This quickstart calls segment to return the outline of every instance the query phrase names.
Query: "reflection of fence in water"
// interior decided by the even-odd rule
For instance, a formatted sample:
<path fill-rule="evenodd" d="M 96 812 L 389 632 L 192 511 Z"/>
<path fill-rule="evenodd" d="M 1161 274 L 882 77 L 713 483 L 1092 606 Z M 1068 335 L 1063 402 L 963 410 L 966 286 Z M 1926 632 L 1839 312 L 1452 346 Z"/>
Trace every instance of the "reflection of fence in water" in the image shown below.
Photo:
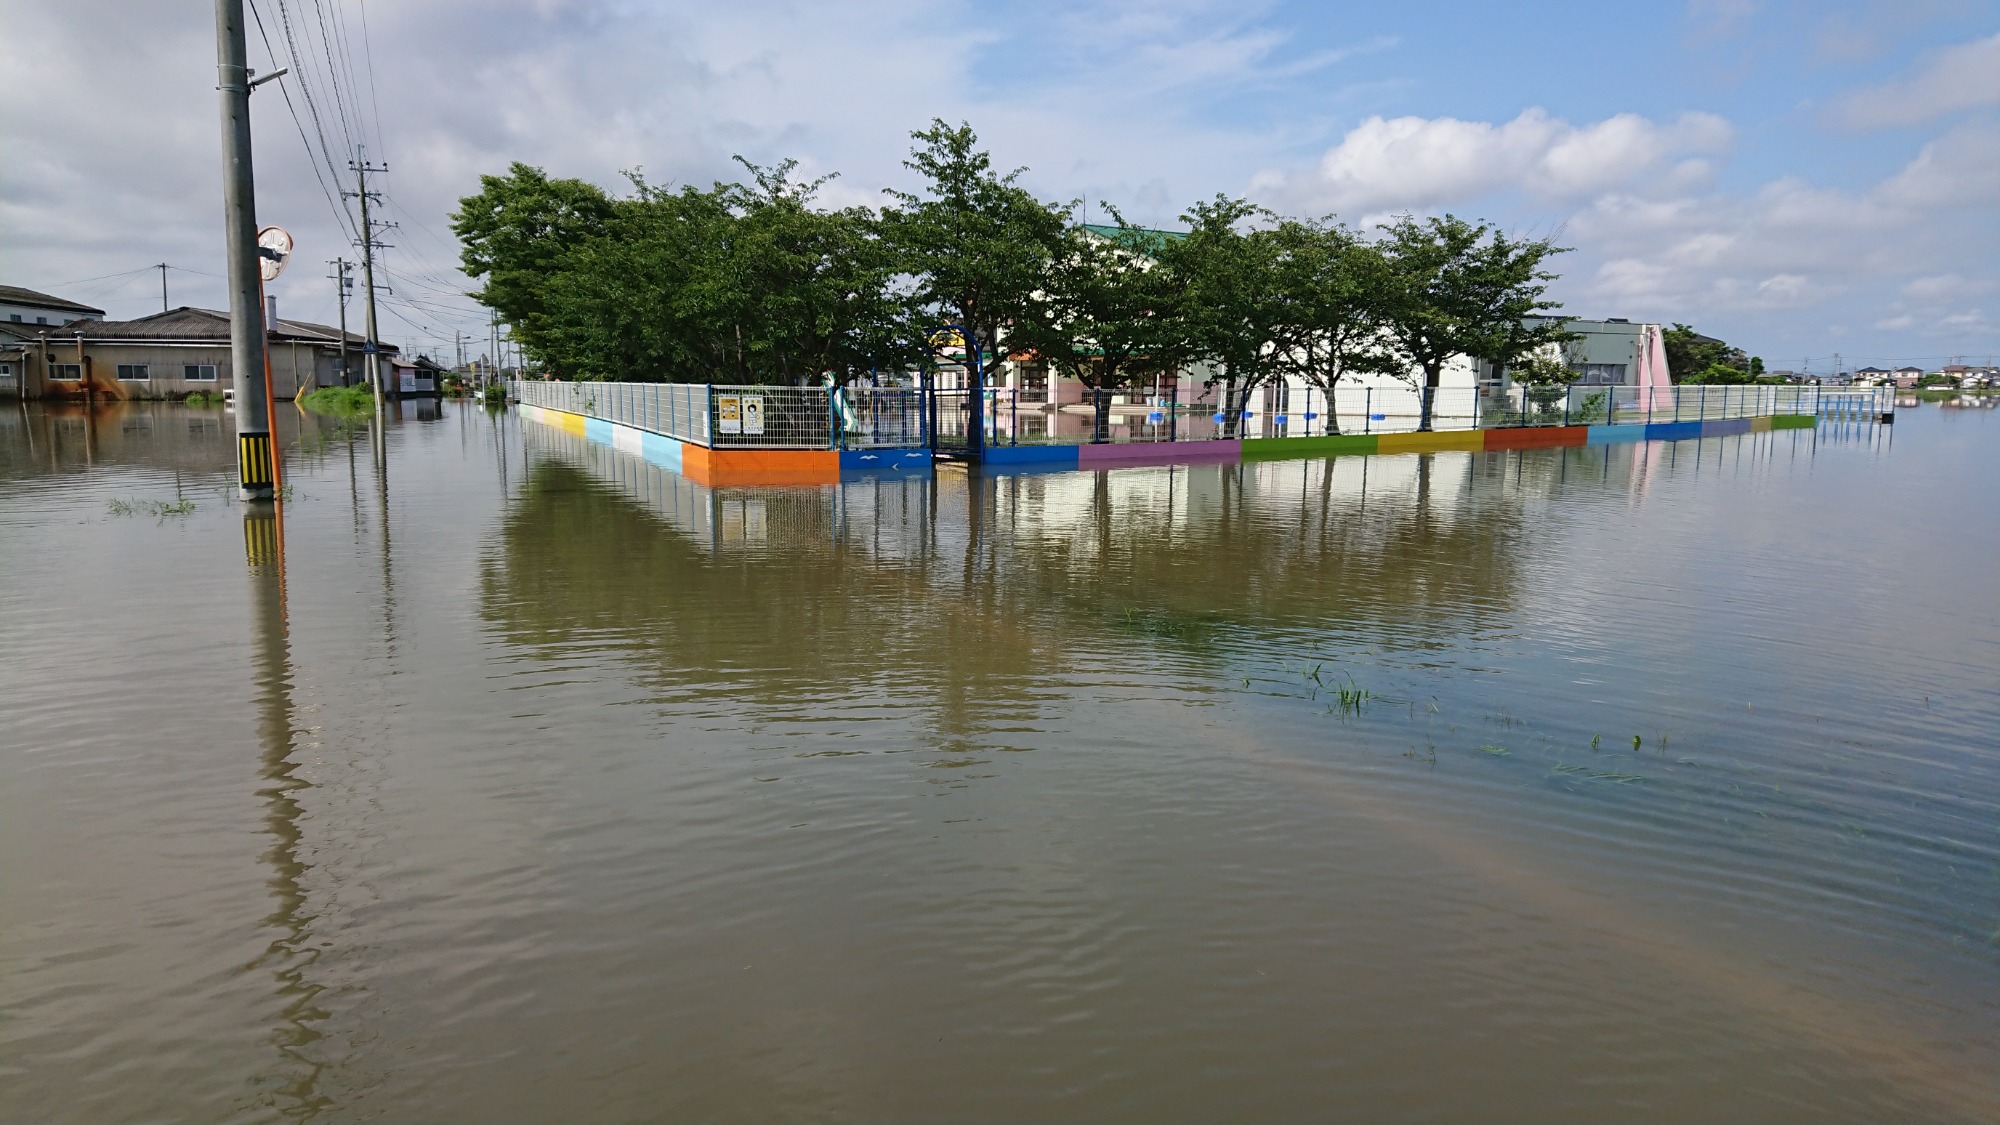
<path fill-rule="evenodd" d="M 522 426 L 522 446 L 533 457 L 546 458 L 574 467 L 599 484 L 660 520 L 665 526 L 710 549 L 819 546 L 836 540 L 862 548 L 878 560 L 914 560 L 926 554 L 933 511 L 928 478 L 871 478 L 809 488 L 710 488 L 666 467 L 550 426 Z"/>

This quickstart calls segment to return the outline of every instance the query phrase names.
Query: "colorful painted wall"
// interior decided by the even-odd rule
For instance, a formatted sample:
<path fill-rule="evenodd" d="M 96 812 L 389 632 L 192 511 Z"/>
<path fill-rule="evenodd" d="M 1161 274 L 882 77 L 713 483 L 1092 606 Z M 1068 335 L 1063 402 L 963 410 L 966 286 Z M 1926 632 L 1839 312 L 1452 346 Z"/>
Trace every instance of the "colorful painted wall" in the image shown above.
<path fill-rule="evenodd" d="M 1810 415 L 1777 415 L 1752 418 L 1643 424 L 1548 427 L 1133 444 L 988 446 L 983 464 L 990 470 L 1083 470 L 1318 457 L 1450 451 L 1496 451 L 1593 446 L 1625 442 L 1697 439 L 1782 429 L 1814 428 L 1818 420 Z M 831 483 L 865 475 L 927 473 L 932 469 L 929 452 L 919 449 L 841 451 L 715 450 L 614 423 L 550 409 L 521 404 L 521 417 L 618 448 L 670 469 L 708 487 Z"/>

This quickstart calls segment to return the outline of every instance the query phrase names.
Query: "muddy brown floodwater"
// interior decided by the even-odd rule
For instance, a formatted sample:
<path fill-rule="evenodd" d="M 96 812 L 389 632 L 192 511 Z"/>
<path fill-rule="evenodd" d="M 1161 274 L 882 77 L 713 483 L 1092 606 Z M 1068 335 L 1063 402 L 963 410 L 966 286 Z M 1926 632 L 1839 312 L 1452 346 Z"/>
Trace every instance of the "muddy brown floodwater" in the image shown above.
<path fill-rule="evenodd" d="M 2000 411 L 1923 404 L 1895 423 L 1640 446 L 985 477 L 958 472 L 812 488 L 709 491 L 616 451 L 469 405 L 410 411 L 377 434 L 283 411 L 293 497 L 279 531 L 229 500 L 233 432 L 219 410 L 0 407 L 0 1120 L 28 1123 L 853 1121 L 1996 1122 L 2000 1107 Z"/>

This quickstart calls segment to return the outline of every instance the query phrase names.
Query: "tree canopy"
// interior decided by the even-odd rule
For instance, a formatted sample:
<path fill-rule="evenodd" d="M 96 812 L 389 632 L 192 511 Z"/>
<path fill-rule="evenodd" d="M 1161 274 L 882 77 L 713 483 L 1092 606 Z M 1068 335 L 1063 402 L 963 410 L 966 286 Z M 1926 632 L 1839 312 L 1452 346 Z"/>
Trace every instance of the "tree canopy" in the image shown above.
<path fill-rule="evenodd" d="M 1094 388 L 1114 389 L 1195 367 L 1221 388 L 1230 429 L 1251 389 L 1289 377 L 1332 392 L 1342 378 L 1363 373 L 1397 374 L 1425 390 L 1425 418 L 1445 364 L 1460 354 L 1505 365 L 1567 335 L 1546 292 L 1557 247 L 1548 239 L 1517 239 L 1483 222 L 1404 216 L 1369 236 L 1331 218 L 1286 218 L 1226 195 L 1192 205 L 1181 217 L 1185 233 L 1145 230 L 1111 208 L 1113 223 L 1088 227 L 1021 186 L 1022 169 L 1000 172 L 970 126 L 937 120 L 915 134 L 907 167 L 922 179 L 915 191 L 888 191 L 885 207 L 823 207 L 818 198 L 830 178 L 801 179 L 795 161 L 764 168 L 739 158 L 744 182 L 659 187 L 632 172 L 624 197 L 520 163 L 482 180 L 452 216 L 465 271 L 482 285 L 473 295 L 507 323 L 531 361 L 559 378 L 792 384 L 905 372 L 937 359 L 937 329 L 954 324 L 978 351 L 989 379 L 1007 359 L 1032 356 Z"/>

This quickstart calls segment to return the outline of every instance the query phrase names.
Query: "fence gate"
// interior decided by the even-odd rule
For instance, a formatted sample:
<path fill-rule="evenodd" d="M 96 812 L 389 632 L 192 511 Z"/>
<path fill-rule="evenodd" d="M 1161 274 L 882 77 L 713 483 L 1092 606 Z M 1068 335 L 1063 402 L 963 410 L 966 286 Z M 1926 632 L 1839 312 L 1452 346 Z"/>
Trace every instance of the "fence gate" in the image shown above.
<path fill-rule="evenodd" d="M 932 387 L 927 394 L 928 430 L 932 450 L 939 453 L 962 457 L 969 456 L 971 443 L 969 390 L 961 388 L 943 389 Z"/>

